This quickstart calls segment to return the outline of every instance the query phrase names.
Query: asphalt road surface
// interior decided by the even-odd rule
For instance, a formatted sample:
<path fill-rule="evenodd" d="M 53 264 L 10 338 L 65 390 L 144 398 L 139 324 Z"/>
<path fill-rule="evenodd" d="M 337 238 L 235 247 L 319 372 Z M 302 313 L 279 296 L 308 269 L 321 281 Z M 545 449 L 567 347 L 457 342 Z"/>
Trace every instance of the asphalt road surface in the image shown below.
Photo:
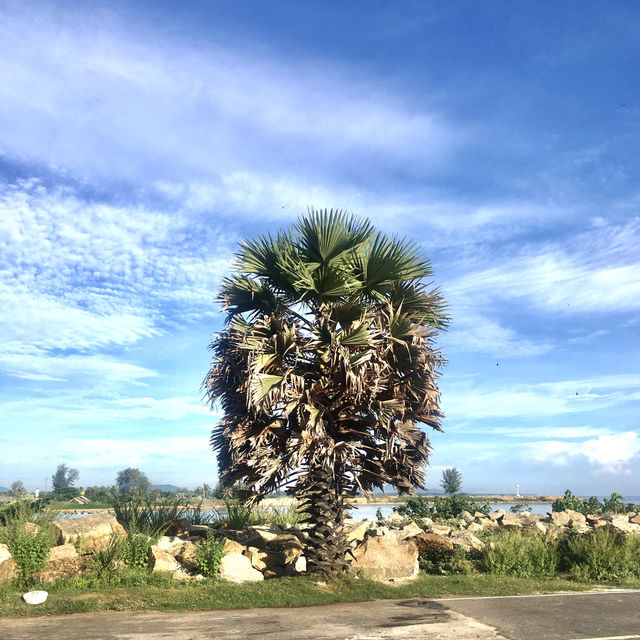
<path fill-rule="evenodd" d="M 609 591 L 583 594 L 561 594 L 524 596 L 394 600 L 289 609 L 262 609 L 195 612 L 106 612 L 74 615 L 0 619 L 0 640 L 126 640 L 134 638 L 140 640 L 218 640 L 237 639 L 292 640 L 380 640 L 390 638 L 400 640 L 640 640 L 640 591 Z"/>

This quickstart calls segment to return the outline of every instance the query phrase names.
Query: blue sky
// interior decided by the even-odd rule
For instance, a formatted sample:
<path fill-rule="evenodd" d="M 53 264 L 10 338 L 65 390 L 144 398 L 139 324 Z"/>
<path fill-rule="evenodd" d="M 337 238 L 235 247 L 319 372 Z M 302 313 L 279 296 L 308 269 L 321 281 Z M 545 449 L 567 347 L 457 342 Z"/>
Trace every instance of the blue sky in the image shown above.
<path fill-rule="evenodd" d="M 443 467 L 458 466 L 468 491 L 513 491 L 517 482 L 526 493 L 640 493 L 640 154 L 640 6 L 635 2 L 241 2 L 37 2 L 0 0 L 0 377 L 0 486 L 20 478 L 28 488 L 42 487 L 61 461 L 80 470 L 80 485 L 112 484 L 119 469 L 138 466 L 155 482 L 192 486 L 216 481 L 217 470 L 207 441 L 216 417 L 202 404 L 199 387 L 209 364 L 208 343 L 222 322 L 214 297 L 239 239 L 288 225 L 309 206 L 343 208 L 372 220 L 380 229 L 415 239 L 432 260 L 435 280 L 449 300 L 453 324 L 439 343 L 449 362 L 441 377 L 445 434 L 433 434 L 428 487 L 437 488 Z"/>

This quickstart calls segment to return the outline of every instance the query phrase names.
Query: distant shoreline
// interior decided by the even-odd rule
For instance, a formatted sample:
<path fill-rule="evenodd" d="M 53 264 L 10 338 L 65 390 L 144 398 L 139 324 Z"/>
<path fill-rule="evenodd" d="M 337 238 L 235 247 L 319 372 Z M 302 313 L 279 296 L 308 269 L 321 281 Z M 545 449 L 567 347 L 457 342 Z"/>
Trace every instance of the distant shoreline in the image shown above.
<path fill-rule="evenodd" d="M 479 495 L 473 494 L 469 494 L 471 498 L 480 502 L 497 503 L 530 504 L 543 504 L 552 502 L 562 496 L 516 496 L 512 494 L 485 494 Z M 366 497 L 359 496 L 350 500 L 351 504 L 364 505 L 382 505 L 403 503 L 410 499 L 417 497 L 432 501 L 436 498 L 446 497 L 439 494 L 431 494 L 423 495 L 421 494 L 416 496 L 375 495 L 368 500 Z"/>
<path fill-rule="evenodd" d="M 475 501 L 491 503 L 526 504 L 540 504 L 551 503 L 560 496 L 520 496 L 500 494 L 485 494 L 481 495 L 469 494 Z M 403 504 L 409 499 L 417 497 L 424 498 L 431 502 L 437 497 L 446 497 L 438 494 L 430 494 L 415 496 L 381 495 L 375 495 L 369 499 L 363 496 L 358 496 L 347 501 L 353 505 L 383 506 L 393 504 Z M 261 502 L 261 507 L 282 508 L 295 505 L 294 499 L 289 497 L 280 497 L 278 498 L 267 498 Z M 92 508 L 90 503 L 77 508 L 59 509 L 60 514 L 86 513 L 87 512 L 96 513 L 113 511 L 109 508 Z M 224 501 L 214 500 L 205 500 L 202 505 L 203 508 L 225 509 Z"/>

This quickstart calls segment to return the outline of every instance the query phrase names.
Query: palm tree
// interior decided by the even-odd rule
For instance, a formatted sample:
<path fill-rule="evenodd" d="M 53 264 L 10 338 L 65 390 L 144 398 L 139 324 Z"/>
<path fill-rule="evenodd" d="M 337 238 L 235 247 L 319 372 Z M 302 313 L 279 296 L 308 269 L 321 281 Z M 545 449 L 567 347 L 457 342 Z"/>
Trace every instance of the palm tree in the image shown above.
<path fill-rule="evenodd" d="M 331 575 L 346 569 L 348 548 L 344 531 L 345 499 L 390 484 L 404 494 L 424 485 L 424 470 L 430 446 L 418 422 L 441 431 L 437 377 L 444 360 L 433 344 L 438 331 L 446 326 L 445 303 L 438 289 L 431 289 L 422 281 L 432 274 L 430 265 L 413 243 L 377 232 L 369 222 L 338 211 L 311 211 L 288 230 L 243 242 L 236 256 L 235 274 L 224 281 L 218 297 L 227 313 L 227 327 L 212 341 L 213 364 L 203 384 L 210 405 L 219 401 L 224 415 L 212 432 L 211 442 L 217 457 L 221 481 L 228 487 L 241 480 L 247 489 L 246 502 L 255 504 L 267 493 L 283 488 L 301 500 L 301 508 L 311 526 L 307 557 L 309 569 Z"/>

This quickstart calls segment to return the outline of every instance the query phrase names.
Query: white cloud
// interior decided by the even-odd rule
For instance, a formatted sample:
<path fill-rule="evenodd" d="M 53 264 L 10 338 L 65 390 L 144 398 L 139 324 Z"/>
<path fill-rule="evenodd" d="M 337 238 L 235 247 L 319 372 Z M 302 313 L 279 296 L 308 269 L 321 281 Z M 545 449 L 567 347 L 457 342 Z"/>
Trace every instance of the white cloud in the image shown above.
<path fill-rule="evenodd" d="M 452 325 L 449 331 L 441 335 L 439 341 L 445 353 L 451 347 L 467 351 L 479 353 L 486 353 L 498 358 L 524 357 L 541 355 L 553 350 L 553 344 L 548 342 L 536 343 L 522 336 L 514 329 L 502 326 L 499 322 L 474 311 L 458 307 L 454 304 L 450 311 L 452 318 Z"/>
<path fill-rule="evenodd" d="M 543 417 L 596 410 L 640 400 L 640 375 L 622 374 L 593 378 L 577 379 L 557 382 L 530 384 L 517 384 L 497 389 L 495 384 L 479 386 L 456 384 L 444 387 L 442 397 L 443 408 L 449 420 L 474 420 L 492 418 L 515 417 L 522 418 Z"/>
<path fill-rule="evenodd" d="M 34 459 L 49 466 L 57 461 L 65 461 L 68 465 L 79 469 L 81 473 L 80 484 L 86 484 L 86 477 L 83 481 L 83 470 L 94 470 L 98 468 L 122 469 L 131 466 L 140 468 L 144 471 L 162 465 L 183 470 L 184 475 L 188 475 L 191 467 L 214 466 L 215 458 L 210 448 L 208 433 L 195 436 L 189 435 L 169 437 L 131 438 L 116 439 L 102 438 L 73 438 L 65 437 L 54 439 L 42 438 L 38 441 L 31 441 L 30 447 L 10 442 L 3 447 L 3 451 L 12 464 L 33 464 Z"/>
<path fill-rule="evenodd" d="M 487 428 L 474 427 L 469 425 L 466 425 L 456 430 L 456 434 L 487 434 L 505 436 L 510 438 L 569 439 L 581 439 L 606 435 L 610 435 L 614 432 L 610 429 L 590 426 L 570 426 L 566 427 L 552 426 L 546 426 L 525 427 L 511 426 Z"/>
<path fill-rule="evenodd" d="M 231 240 L 215 227 L 141 207 L 123 207 L 85 202 L 69 189 L 47 189 L 37 180 L 0 187 L 0 318 L 4 341 L 0 347 L 0 365 L 11 375 L 33 379 L 61 378 L 84 369 L 98 371 L 92 360 L 69 359 L 64 351 L 89 352 L 137 342 L 163 333 L 166 326 L 177 319 L 182 323 L 217 311 L 213 301 L 221 276 L 228 268 L 231 256 Z M 136 367 L 129 367 L 129 371 L 135 378 Z M 46 355 L 56 355 L 47 363 Z"/>
<path fill-rule="evenodd" d="M 115 358 L 103 355 L 78 355 L 56 356 L 40 351 L 32 353 L 8 353 L 0 354 L 0 368 L 10 375 L 24 379 L 48 381 L 73 381 L 77 387 L 89 385 L 100 385 L 101 389 L 110 388 L 113 384 L 132 383 L 139 383 L 143 380 L 157 375 L 157 373 L 144 367 L 121 361 Z"/>
<path fill-rule="evenodd" d="M 628 431 L 613 435 L 601 435 L 596 438 L 586 440 L 581 443 L 571 443 L 553 440 L 531 443 L 528 446 L 531 456 L 538 461 L 564 466 L 568 465 L 573 459 L 584 458 L 592 465 L 609 473 L 630 473 L 629 465 L 640 453 L 640 439 L 636 431 Z"/>
<path fill-rule="evenodd" d="M 601 314 L 632 311 L 640 309 L 640 262 L 636 251 L 640 238 L 640 223 L 635 221 L 622 226 L 614 226 L 606 233 L 596 229 L 578 235 L 568 248 L 553 244 L 524 251 L 518 255 L 502 260 L 498 265 L 465 273 L 446 287 L 447 294 L 452 300 L 477 309 L 501 301 L 517 302 L 525 301 L 538 310 L 566 315 L 580 313 Z"/>
<path fill-rule="evenodd" d="M 336 163 L 353 162 L 353 155 L 371 156 L 372 152 L 387 160 L 411 159 L 424 165 L 441 164 L 453 149 L 466 143 L 466 131 L 453 127 L 427 105 L 407 106 L 379 86 L 337 68 L 272 59 L 249 52 L 211 45 L 190 47 L 157 34 L 146 33 L 142 39 L 135 26 L 113 18 L 106 22 L 90 12 L 31 12 L 12 6 L 11 18 L 0 25 L 0 76 L 4 99 L 0 99 L 0 118 L 4 120 L 3 151 L 8 154 L 66 168 L 81 176 L 132 179 L 149 184 L 151 180 L 190 179 L 195 175 L 215 176 L 225 172 L 264 165 L 291 166 L 291 158 L 298 164 L 334 172 Z"/>

